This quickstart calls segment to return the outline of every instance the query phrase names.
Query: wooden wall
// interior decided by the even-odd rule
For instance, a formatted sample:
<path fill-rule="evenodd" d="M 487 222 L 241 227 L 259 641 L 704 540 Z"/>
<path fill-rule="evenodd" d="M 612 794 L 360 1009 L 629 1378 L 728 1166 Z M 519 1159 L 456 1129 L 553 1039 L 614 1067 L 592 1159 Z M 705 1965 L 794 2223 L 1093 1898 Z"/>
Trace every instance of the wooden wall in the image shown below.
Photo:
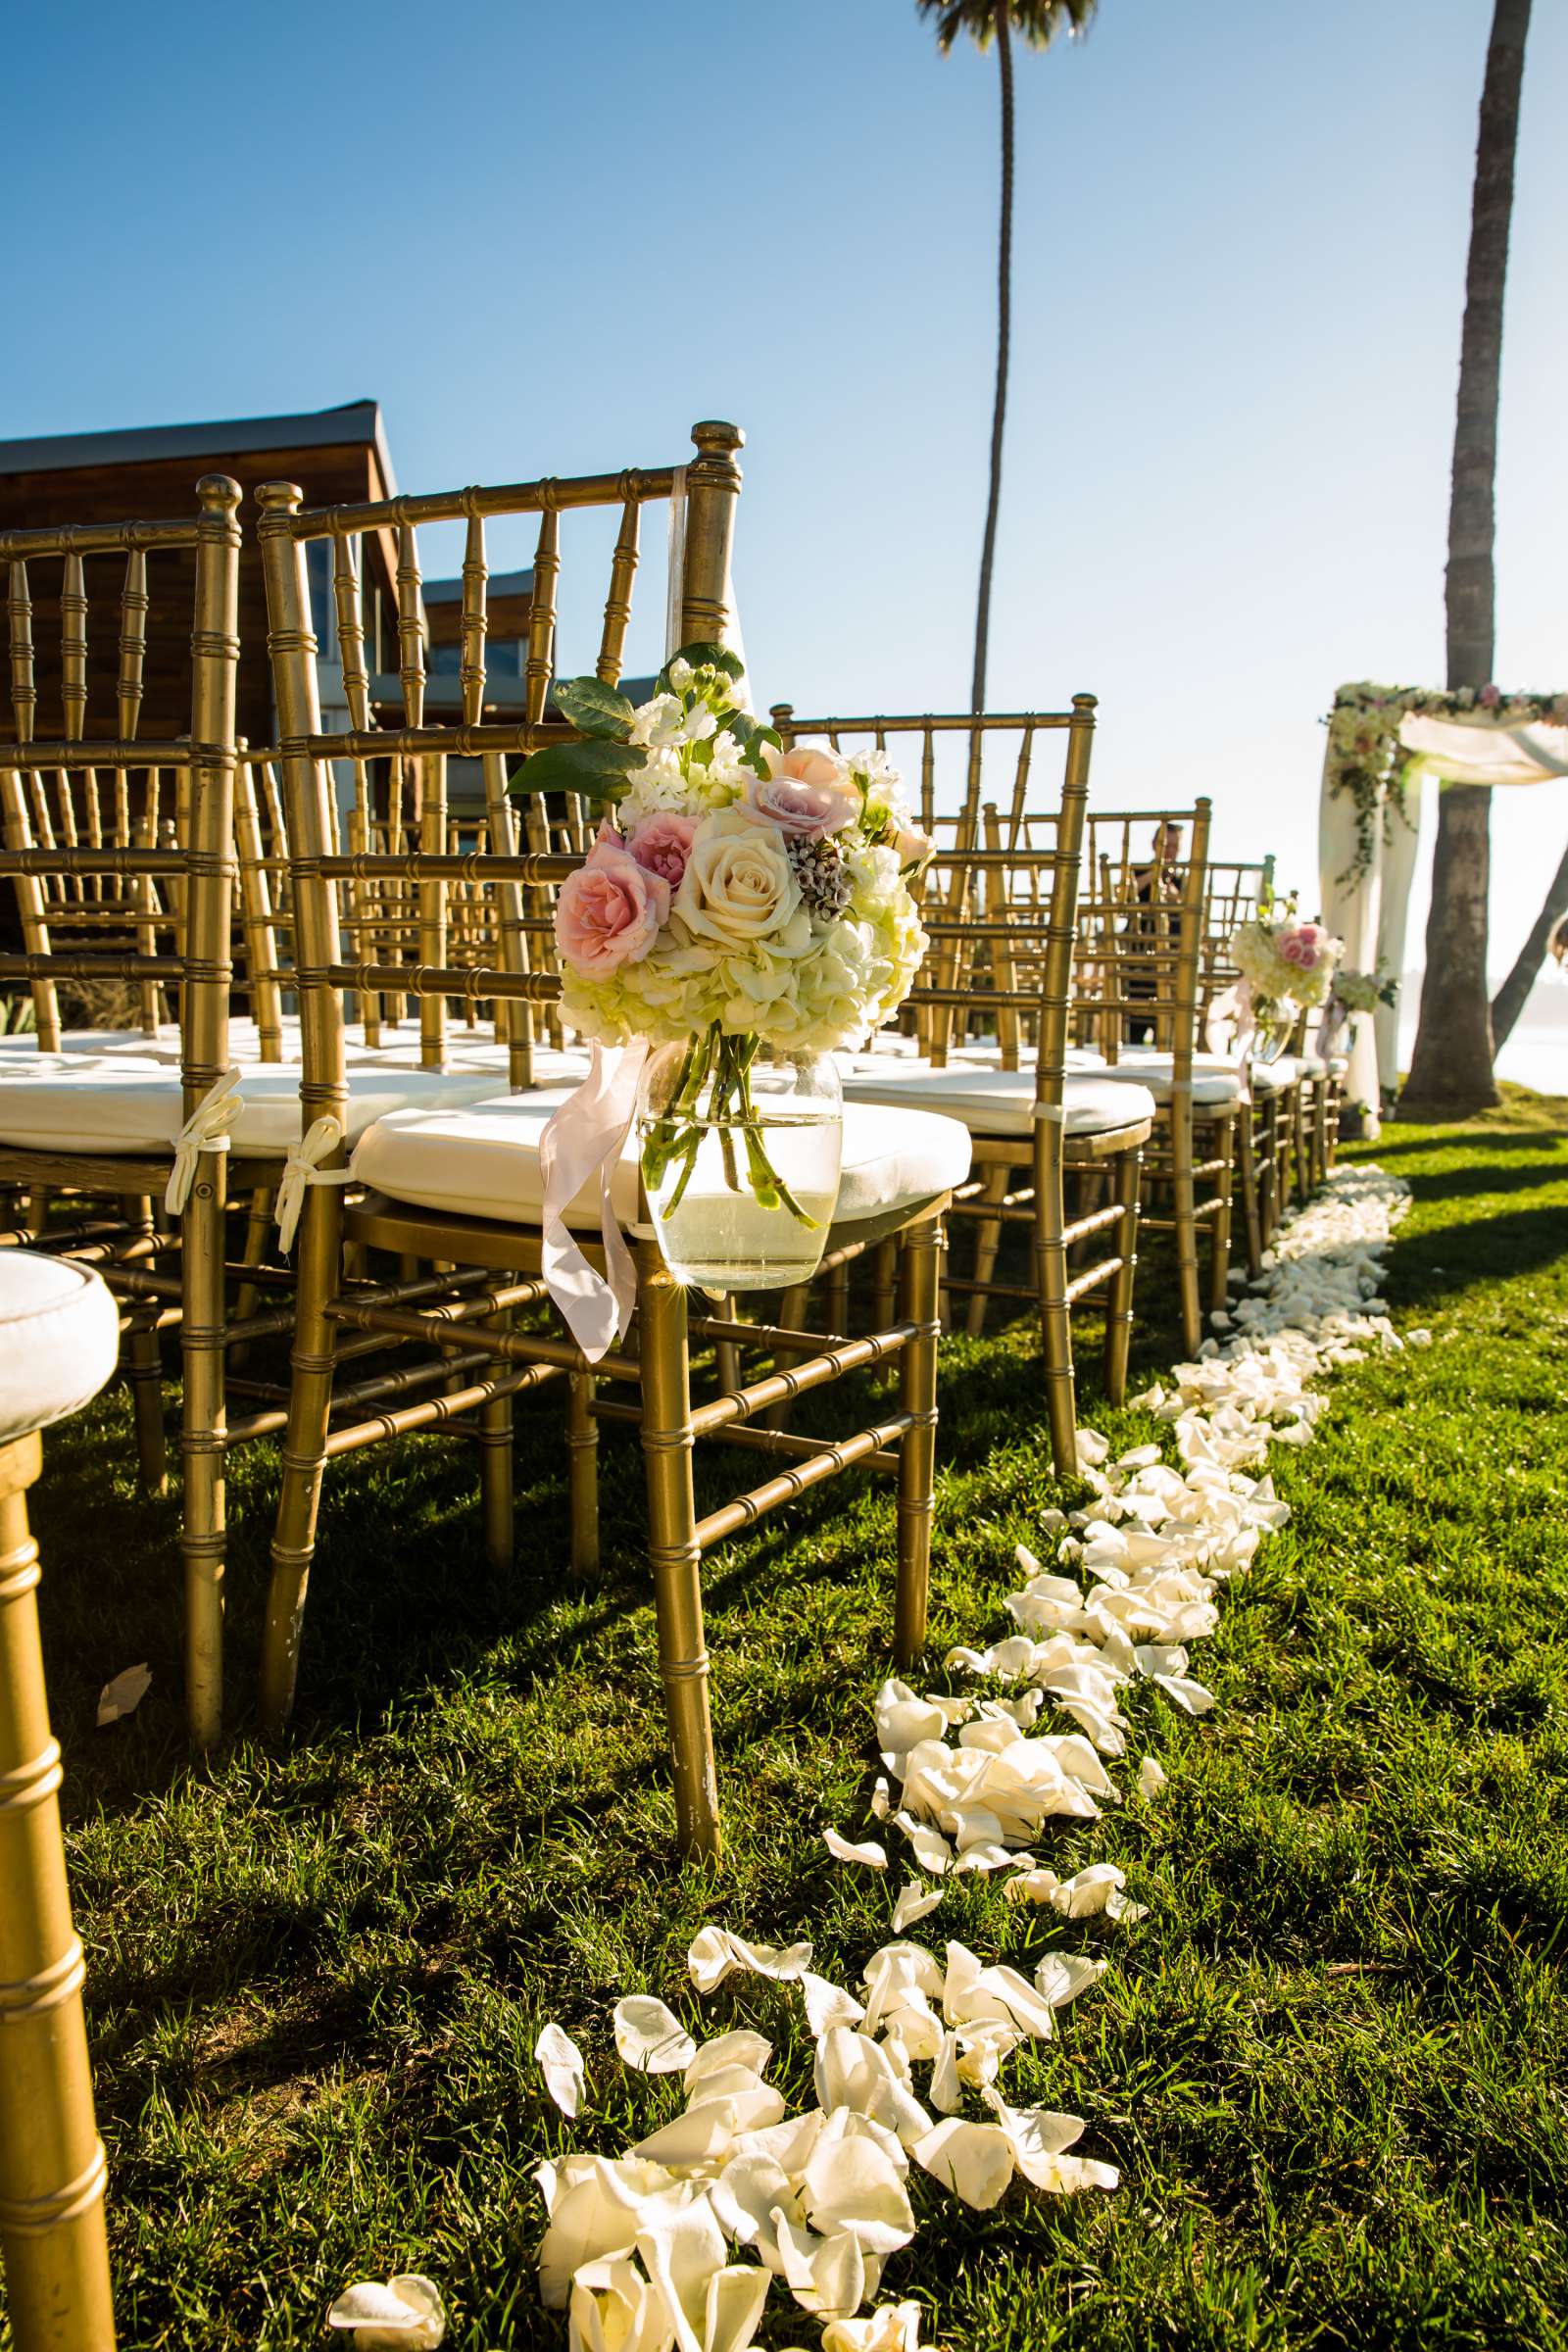
<path fill-rule="evenodd" d="M 159 519 L 195 514 L 194 482 L 204 473 L 229 473 L 242 487 L 239 624 L 241 644 L 236 709 L 238 733 L 257 746 L 271 739 L 271 699 L 266 646 L 267 616 L 253 492 L 263 482 L 284 479 L 301 485 L 307 506 L 346 503 L 386 496 L 374 446 L 364 442 L 298 450 L 276 449 L 236 455 L 0 475 L 0 528 L 51 527 L 69 521 Z M 153 552 L 148 559 L 149 614 L 140 732 L 151 740 L 188 734 L 190 721 L 189 651 L 195 561 L 184 552 Z M 86 558 L 88 670 L 87 735 L 115 733 L 122 558 Z M 37 705 L 33 732 L 43 739 L 61 731 L 59 637 L 60 563 L 29 563 Z M 15 741 L 5 648 L 0 641 L 0 741 Z M 378 541 L 363 561 L 385 564 L 385 551 Z"/>

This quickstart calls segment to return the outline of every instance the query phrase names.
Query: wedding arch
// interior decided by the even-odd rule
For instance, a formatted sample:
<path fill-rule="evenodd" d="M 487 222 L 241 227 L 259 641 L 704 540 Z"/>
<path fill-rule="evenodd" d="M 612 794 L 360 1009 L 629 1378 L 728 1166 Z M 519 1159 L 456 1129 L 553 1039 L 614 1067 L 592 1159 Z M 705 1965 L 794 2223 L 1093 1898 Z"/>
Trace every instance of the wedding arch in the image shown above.
<path fill-rule="evenodd" d="M 1379 967 L 1397 977 L 1403 967 L 1407 911 L 1417 848 L 1421 782 L 1433 775 L 1443 784 L 1526 785 L 1568 776 L 1568 694 L 1508 694 L 1494 686 L 1450 692 L 1360 682 L 1340 687 L 1331 710 L 1321 791 L 1319 849 L 1323 921 L 1346 942 L 1345 968 L 1370 973 Z M 1365 1103 L 1375 1119 L 1382 1092 L 1397 1084 L 1397 1010 L 1386 1005 L 1357 1027 L 1347 1083 L 1348 1099 Z"/>

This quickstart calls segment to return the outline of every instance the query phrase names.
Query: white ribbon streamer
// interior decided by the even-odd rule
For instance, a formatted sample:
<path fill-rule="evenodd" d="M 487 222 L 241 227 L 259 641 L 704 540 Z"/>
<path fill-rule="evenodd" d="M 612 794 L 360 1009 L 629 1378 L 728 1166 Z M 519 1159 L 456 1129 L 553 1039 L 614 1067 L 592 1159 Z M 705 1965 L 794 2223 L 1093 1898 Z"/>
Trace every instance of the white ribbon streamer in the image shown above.
<path fill-rule="evenodd" d="M 1243 1103 L 1250 1102 L 1250 1046 L 1257 1027 L 1251 981 L 1245 976 L 1212 1000 L 1205 1020 L 1205 1044 L 1210 1054 L 1235 1057 L 1241 1082 Z"/>
<path fill-rule="evenodd" d="M 638 1086 L 649 1046 L 639 1039 L 620 1049 L 592 1044 L 589 1073 L 547 1122 L 539 1147 L 544 1193 L 541 1265 L 552 1298 L 588 1361 L 598 1361 L 629 1327 L 636 1300 L 636 1265 L 622 1236 L 612 1203 L 612 1176 L 635 1112 Z M 601 1230 L 608 1275 L 602 1277 L 587 1260 L 566 1225 L 566 1213 L 577 1194 L 598 1175 Z"/>
<path fill-rule="evenodd" d="M 175 1142 L 173 1164 L 166 1187 L 165 1203 L 169 1215 L 179 1218 L 186 1206 L 201 1153 L 225 1153 L 230 1148 L 229 1131 L 243 1106 L 238 1091 L 240 1074 L 237 1066 L 232 1066 L 208 1091 L 184 1124 Z"/>
<path fill-rule="evenodd" d="M 351 1180 L 351 1170 L 347 1166 L 329 1170 L 320 1163 L 344 1141 L 345 1128 L 336 1117 L 329 1114 L 318 1118 L 286 1156 L 276 1198 L 275 1216 L 281 1251 L 286 1256 L 292 1248 L 308 1186 L 315 1185 L 342 1185 Z"/>

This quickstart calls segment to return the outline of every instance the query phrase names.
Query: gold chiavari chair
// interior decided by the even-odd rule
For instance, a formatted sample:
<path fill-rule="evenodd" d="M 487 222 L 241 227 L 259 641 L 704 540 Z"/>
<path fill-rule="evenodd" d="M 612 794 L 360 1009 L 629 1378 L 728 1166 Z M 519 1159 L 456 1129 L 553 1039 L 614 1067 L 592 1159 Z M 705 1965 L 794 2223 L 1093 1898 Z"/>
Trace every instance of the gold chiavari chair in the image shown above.
<path fill-rule="evenodd" d="M 846 1100 L 889 1109 L 917 1104 L 961 1120 L 968 1129 L 977 1174 L 954 1199 L 954 1216 L 976 1224 L 977 1246 L 971 1275 L 948 1274 L 947 1289 L 975 1302 L 993 1298 L 1032 1306 L 1040 1317 L 1049 1423 L 1055 1466 L 1065 1476 L 1077 1469 L 1071 1312 L 1098 1292 L 1107 1293 L 1103 1379 L 1111 1402 L 1124 1396 L 1133 1307 L 1141 1155 L 1154 1117 L 1151 1096 L 1067 1064 L 1079 878 L 1095 702 L 1079 695 L 1070 711 L 877 721 L 883 746 L 906 732 L 968 734 L 961 847 L 937 849 L 926 869 L 922 917 L 932 943 L 911 999 L 924 1050 L 918 1057 L 868 1055 L 844 1077 Z M 1065 738 L 1061 797 L 1048 848 L 980 847 L 984 757 L 1012 760 L 1013 785 L 1005 824 L 1020 830 L 1040 738 Z M 1029 1229 L 1033 1279 L 1029 1285 L 997 1278 L 999 1236 L 1014 1222 Z M 1067 1178 L 1109 1190 L 1109 1201 L 1067 1214 Z M 866 722 L 792 720 L 792 734 L 841 739 Z M 1102 1257 L 1087 1247 L 1107 1234 L 1112 1248 Z M 1093 1263 L 1070 1263 L 1074 1251 L 1086 1251 Z"/>
<path fill-rule="evenodd" d="M 6 842 L 0 868 L 14 883 L 25 951 L 0 957 L 0 974 L 32 986 L 42 1041 L 58 1043 L 59 983 L 69 981 L 178 989 L 181 1066 L 177 1075 L 150 1062 L 121 1069 L 94 1056 L 42 1054 L 31 1067 L 0 1071 L 0 1182 L 124 1203 L 125 1220 L 97 1234 L 68 1231 L 65 1248 L 95 1262 L 128 1310 L 143 1471 L 162 1446 L 155 1325 L 177 1321 L 183 1361 L 183 1515 L 188 1676 L 193 1727 L 202 1741 L 216 1738 L 220 1716 L 221 1598 L 224 1544 L 222 1343 L 225 1204 L 230 1174 L 220 1123 L 187 1148 L 190 1180 L 178 1220 L 178 1275 L 162 1281 L 151 1271 L 170 1244 L 153 1226 L 151 1205 L 172 1176 L 176 1139 L 226 1072 L 233 868 L 234 701 L 240 490 L 224 476 L 199 482 L 195 514 L 172 520 L 0 532 L 0 558 L 9 564 L 13 741 L 0 749 Z M 138 738 L 150 557 L 164 557 L 174 585 L 194 574 L 189 737 L 166 744 Z M 134 830 L 136 778 L 174 777 L 180 813 L 171 845 L 74 839 L 63 841 L 66 806 L 93 808 L 101 770 L 126 778 L 127 830 Z M 118 734 L 101 738 L 88 734 L 88 620 L 84 559 L 117 555 L 126 560 L 119 606 Z M 56 563 L 61 566 L 60 737 L 39 738 L 30 582 Z M 113 911 L 116 921 L 88 926 L 93 955 L 56 945 L 49 916 L 79 880 L 81 908 Z M 47 844 L 33 838 L 45 773 L 60 779 L 57 826 Z M 135 885 L 114 907 L 91 887 L 98 877 Z M 145 837 L 155 804 L 149 780 L 139 821 Z M 141 1307 L 151 1296 L 160 1308 L 151 1328 Z M 164 884 L 167 906 L 141 885 Z"/>
<path fill-rule="evenodd" d="M 1237 1071 L 1197 1050 L 1207 884 L 1208 801 L 1201 799 L 1191 808 L 1130 812 L 1092 811 L 1086 828 L 1084 880 L 1078 919 L 1095 979 L 1081 1034 L 1109 1076 L 1121 1075 L 1152 1094 L 1158 1109 L 1146 1161 L 1145 1228 L 1174 1235 L 1184 1346 L 1195 1352 L 1203 1338 L 1198 1242 L 1206 1230 L 1209 1246 L 1208 1304 L 1223 1309 L 1228 1297 L 1235 1136 L 1245 1091 Z M 1161 846 L 1179 840 L 1181 851 L 1166 858 Z"/>
<path fill-rule="evenodd" d="M 16 2352 L 114 2352 L 115 2332 L 104 2217 L 105 2154 L 96 2127 L 82 2008 L 83 1953 L 73 1925 L 57 1792 L 63 1780 L 60 1747 L 50 1734 L 37 1610 L 38 1551 L 27 1523 L 26 1494 L 41 1467 L 39 1433 L 88 1403 L 114 1369 L 118 1310 L 93 1271 L 15 1249 L 0 1255 L 0 2257 Z"/>
<path fill-rule="evenodd" d="M 503 1095 L 462 1113 L 383 1119 L 353 1155 L 364 1199 L 345 1196 L 343 1147 L 328 1151 L 303 1200 L 293 1378 L 262 1676 L 263 1723 L 277 1728 L 292 1704 L 324 1471 L 330 1458 L 406 1430 L 453 1428 L 479 1441 L 486 1539 L 494 1557 L 511 1557 L 511 1399 L 564 1377 L 573 1567 L 591 1567 L 597 1554 L 596 1446 L 602 1419 L 637 1427 L 646 1462 L 651 1565 L 682 1846 L 712 1854 L 720 1846 L 699 1564 L 710 1546 L 837 1472 L 863 1461 L 898 1478 L 898 1654 L 910 1659 L 924 1643 L 935 1438 L 936 1270 L 942 1209 L 968 1167 L 967 1137 L 949 1120 L 846 1121 L 846 1167 L 828 1254 L 904 1236 L 903 1307 L 897 1323 L 856 1342 L 689 1313 L 685 1291 L 664 1267 L 645 1220 L 634 1156 L 622 1155 L 612 1199 L 636 1232 L 636 1344 L 590 1361 L 573 1341 L 514 1321 L 544 1307 L 538 1142 L 562 1091 Z M 263 488 L 261 524 L 298 929 L 306 1116 L 318 1133 L 336 1134 L 346 1088 L 343 993 L 391 992 L 417 1002 L 425 1024 L 452 997 L 549 1005 L 560 980 L 540 968 L 454 967 L 440 886 L 460 878 L 487 895 L 504 937 L 511 907 L 547 894 L 574 862 L 547 848 L 514 854 L 498 846 L 495 794 L 489 854 L 444 855 L 443 759 L 454 754 L 503 765 L 563 732 L 547 720 L 562 516 L 596 508 L 620 514 L 597 674 L 619 678 L 643 507 L 680 495 L 676 469 L 668 467 L 307 513 L 289 484 Z M 416 657 L 404 675 L 410 699 L 401 727 L 321 731 L 304 555 L 308 543 L 384 528 L 398 530 L 405 575 L 416 568 L 416 526 L 460 516 L 468 523 L 464 601 L 466 711 L 456 726 L 423 723 Z M 342 961 L 342 886 L 382 876 L 393 858 L 329 852 L 326 764 L 389 757 L 422 761 L 424 851 L 399 856 L 420 910 L 419 963 L 391 966 Z M 741 436 L 732 425 L 695 426 L 696 461 L 679 472 L 687 503 L 678 607 L 686 642 L 722 639 Z M 483 720 L 484 522 L 493 515 L 536 514 L 539 531 L 523 721 Z M 899 1408 L 832 1445 L 757 1426 L 769 1407 L 859 1367 L 899 1361 Z M 433 1345 L 434 1361 L 383 1382 L 414 1396 L 422 1384 L 445 1392 L 366 1419 L 361 1396 L 333 1390 L 334 1357 L 343 1332 Z M 485 1287 L 419 1312 L 403 1300 L 367 1298 L 344 1276 L 344 1245 L 481 1276 Z M 703 1437 L 783 1457 L 776 1476 L 699 1518 L 692 1451 Z M 563 822 L 578 856 L 591 836 L 586 810 L 530 810 L 533 840 Z M 692 1403 L 692 1344 L 721 1350 L 719 1394 Z M 742 1382 L 733 1367 L 748 1347 L 784 1360 L 783 1369 Z M 453 1341 L 481 1362 L 451 1391 Z"/>
<path fill-rule="evenodd" d="M 1294 1054 L 1271 1062 L 1252 1057 L 1246 1073 L 1246 1097 L 1237 1125 L 1236 1174 L 1242 1198 L 1249 1272 L 1255 1277 L 1289 1200 L 1293 1166 L 1302 1167 L 1301 1153 L 1294 1149 L 1299 1140 L 1304 1151 L 1303 1089 L 1313 1083 Z M 1240 975 L 1228 958 L 1228 945 L 1239 925 L 1253 917 L 1272 889 L 1273 858 L 1258 862 L 1221 861 L 1211 869 L 1200 974 L 1200 1024 L 1206 1031 L 1211 1003 L 1236 983 Z M 1228 1060 L 1222 1036 L 1212 1040 L 1220 1061 Z"/>

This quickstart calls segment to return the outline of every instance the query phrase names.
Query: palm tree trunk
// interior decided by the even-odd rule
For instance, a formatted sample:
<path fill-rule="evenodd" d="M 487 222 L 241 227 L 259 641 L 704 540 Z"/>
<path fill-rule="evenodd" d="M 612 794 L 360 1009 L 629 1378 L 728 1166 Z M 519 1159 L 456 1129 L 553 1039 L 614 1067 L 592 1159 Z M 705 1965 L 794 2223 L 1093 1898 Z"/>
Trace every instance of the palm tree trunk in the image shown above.
<path fill-rule="evenodd" d="M 1503 308 L 1522 74 L 1532 0 L 1495 0 L 1480 113 L 1452 471 L 1446 595 L 1447 687 L 1482 687 L 1490 681 L 1494 658 L 1494 496 Z M 1487 978 L 1490 789 L 1466 785 L 1441 792 L 1418 1036 L 1400 1110 L 1402 1116 L 1460 1116 L 1498 1101 L 1492 1068 L 1494 1049 Z"/>
<path fill-rule="evenodd" d="M 1000 502 L 1004 418 L 1010 337 L 1010 285 L 1014 153 L 1014 112 L 1008 0 L 996 0 L 995 15 L 1002 99 L 1002 177 L 999 245 L 999 298 L 997 361 L 988 501 L 980 569 L 970 709 L 977 713 L 985 708 L 991 596 Z"/>
<path fill-rule="evenodd" d="M 1547 951 L 1554 927 L 1568 910 L 1568 850 L 1565 851 L 1532 930 L 1491 1007 L 1494 1047 L 1499 1050 L 1506 1041 L 1526 1004 Z"/>

